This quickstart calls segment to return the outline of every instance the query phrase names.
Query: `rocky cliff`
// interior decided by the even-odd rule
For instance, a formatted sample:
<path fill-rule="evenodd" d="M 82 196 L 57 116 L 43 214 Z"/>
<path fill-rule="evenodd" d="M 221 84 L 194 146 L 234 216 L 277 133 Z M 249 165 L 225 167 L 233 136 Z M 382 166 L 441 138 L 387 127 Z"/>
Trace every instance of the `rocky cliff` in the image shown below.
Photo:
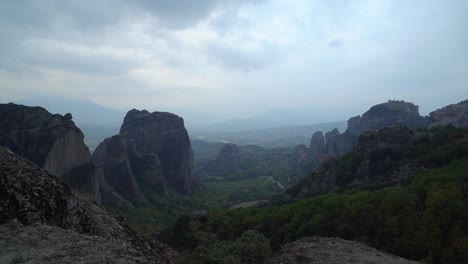
<path fill-rule="evenodd" d="M 167 195 L 169 187 L 183 194 L 190 194 L 196 181 L 193 169 L 191 144 L 182 118 L 170 113 L 157 112 L 151 113 L 147 111 L 131 110 L 127 114 L 122 125 L 120 134 L 107 139 L 98 146 L 92 156 L 92 160 L 96 167 L 100 183 L 101 200 L 103 204 L 114 207 L 124 207 L 131 208 L 135 206 L 149 204 L 149 195 L 156 193 L 163 196 Z"/>
<path fill-rule="evenodd" d="M 70 113 L 63 116 L 57 114 L 53 115 L 43 108 L 39 107 L 30 107 L 11 103 L 9 104 L 0 104 L 0 145 L 8 147 L 14 152 L 32 161 L 52 174 L 56 175 L 68 184 L 76 194 L 82 195 L 92 200 L 99 201 L 98 182 L 95 176 L 93 164 L 90 161 L 90 153 L 83 140 L 83 133 L 75 126 Z"/>
<path fill-rule="evenodd" d="M 191 194 L 194 184 L 196 184 L 196 180 L 193 169 L 193 161 L 191 143 L 187 131 L 184 126 L 184 120 L 175 114 L 163 112 L 156 112 L 150 113 L 145 110 L 140 111 L 133 109 L 127 113 L 119 133 L 131 140 L 135 143 L 137 151 L 141 153 L 151 153 L 157 155 L 159 159 L 167 186 L 185 194 Z"/>
<path fill-rule="evenodd" d="M 415 130 L 410 128 L 399 126 L 392 126 L 379 130 L 366 132 L 359 137 L 358 144 L 355 150 L 337 159 L 325 163 L 321 166 L 313 173 L 299 182 L 296 186 L 288 190 L 287 194 L 293 196 L 307 196 L 321 194 L 331 192 L 338 192 L 349 187 L 370 188 L 370 189 L 383 187 L 391 185 L 404 184 L 409 183 L 416 173 L 424 169 L 423 165 L 407 163 L 413 153 L 417 142 L 421 139 L 421 135 Z"/>
<path fill-rule="evenodd" d="M 161 165 L 158 157 L 154 154 L 141 154 L 137 151 L 133 141 L 121 135 L 117 135 L 107 139 L 99 145 L 93 154 L 92 159 L 96 167 L 97 174 L 100 180 L 102 203 L 114 207 L 132 207 L 135 205 L 145 205 L 149 203 L 140 186 L 142 185 L 161 195 L 166 195 L 167 191 Z"/>
<path fill-rule="evenodd" d="M 240 159 L 239 152 L 237 146 L 234 144 L 230 143 L 224 145 L 224 147 L 220 150 L 216 159 L 210 161 L 202 162 L 196 164 L 196 169 L 197 173 L 214 177 L 222 177 L 236 174 L 241 172 L 240 167 L 239 169 Z"/>
<path fill-rule="evenodd" d="M 321 159 L 320 155 L 331 156 L 343 155 L 351 150 L 356 146 L 359 135 L 369 131 L 374 131 L 385 127 L 402 125 L 412 128 L 421 127 L 425 127 L 425 119 L 419 115 L 418 106 L 408 102 L 402 101 L 390 101 L 373 106 L 361 116 L 352 117 L 348 121 L 348 125 L 346 131 L 341 135 L 336 128 L 326 133 L 324 138 L 322 132 L 318 132 L 313 135 L 310 146 L 312 156 L 317 162 Z"/>
<path fill-rule="evenodd" d="M 440 126 L 444 126 L 451 125 L 459 127 L 468 127 L 468 100 L 467 100 L 459 102 L 461 103 L 449 105 L 441 109 L 431 112 L 429 118 L 429 127 Z"/>
<path fill-rule="evenodd" d="M 168 248 L 155 241 L 147 239 L 131 230 L 122 219 L 118 220 L 93 203 L 86 200 L 81 200 L 73 194 L 67 185 L 63 184 L 59 178 L 42 170 L 35 164 L 15 154 L 4 147 L 0 147 L 0 243 L 1 247 L 0 263 L 133 263 L 170 263 L 172 251 Z"/>

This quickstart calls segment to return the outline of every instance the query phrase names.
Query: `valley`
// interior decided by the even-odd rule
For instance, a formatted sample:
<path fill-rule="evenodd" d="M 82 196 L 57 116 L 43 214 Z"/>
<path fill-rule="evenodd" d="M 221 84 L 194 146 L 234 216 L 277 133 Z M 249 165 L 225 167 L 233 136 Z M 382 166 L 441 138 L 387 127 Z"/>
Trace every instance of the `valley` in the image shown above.
<path fill-rule="evenodd" d="M 242 248 L 250 243 L 259 250 L 249 253 L 261 263 L 273 260 L 272 252 L 283 252 L 280 259 L 296 258 L 292 243 L 310 243 L 314 237 L 336 237 L 357 241 L 404 258 L 432 263 L 456 263 L 466 258 L 466 209 L 468 142 L 468 111 L 454 118 L 453 111 L 466 108 L 466 101 L 441 109 L 427 117 L 420 117 L 417 106 L 411 103 L 393 100 L 372 107 L 361 116 L 349 118 L 347 128 L 341 132 L 335 128 L 328 132 L 316 131 L 311 136 L 308 144 L 285 147 L 271 147 L 191 140 L 181 117 L 170 113 L 131 109 L 126 115 L 118 134 L 108 137 L 97 146 L 92 155 L 84 143 L 85 137 L 72 121 L 72 115 L 52 115 L 42 108 L 9 104 L 0 106 L 0 113 L 5 124 L 0 140 L 1 144 L 26 157 L 56 175 L 67 184 L 83 204 L 89 203 L 106 208 L 109 213 L 128 223 L 129 227 L 150 239 L 156 238 L 179 252 L 179 256 L 171 260 L 175 263 L 212 263 L 219 254 L 235 259 L 243 255 Z M 444 127 L 432 124 L 436 123 L 449 123 Z M 57 155 L 65 150 L 66 156 Z M 20 122 L 19 131 L 14 125 Z"/>
<path fill-rule="evenodd" d="M 155 0 L 64 0 L 0 0 L 0 264 L 437 264 L 468 264 L 468 1 L 310 0 L 281 1 L 275 0 Z"/>

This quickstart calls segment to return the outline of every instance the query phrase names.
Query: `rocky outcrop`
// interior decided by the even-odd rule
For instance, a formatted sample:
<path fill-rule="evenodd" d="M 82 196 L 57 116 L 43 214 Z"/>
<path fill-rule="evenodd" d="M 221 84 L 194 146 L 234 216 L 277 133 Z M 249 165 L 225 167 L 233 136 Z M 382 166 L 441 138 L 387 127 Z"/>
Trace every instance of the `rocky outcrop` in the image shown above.
<path fill-rule="evenodd" d="M 95 176 L 93 164 L 90 161 L 90 153 L 83 140 L 83 133 L 75 126 L 70 113 L 63 116 L 57 114 L 53 115 L 43 108 L 39 107 L 30 107 L 11 103 L 9 104 L 0 104 L 0 145 L 7 147 L 16 153 L 32 161 L 52 174 L 56 175 L 69 185 L 75 193 L 85 197 L 99 202 L 98 181 Z"/>
<path fill-rule="evenodd" d="M 422 127 L 425 126 L 423 118 L 419 114 L 419 107 L 409 102 L 393 100 L 388 101 L 388 102 L 372 106 L 367 112 L 363 114 L 361 118 L 355 117 L 348 120 L 348 127 L 346 132 L 358 136 L 365 132 L 380 129 L 389 126 L 395 126 L 400 125 L 412 128 Z"/>
<path fill-rule="evenodd" d="M 97 173 L 100 178 L 101 184 L 101 199 L 103 204 L 114 207 L 133 207 L 133 205 L 145 205 L 149 203 L 140 186 L 144 186 L 153 192 L 162 195 L 166 195 L 167 191 L 161 165 L 158 158 L 155 154 L 140 154 L 136 149 L 135 145 L 132 141 L 121 135 L 117 135 L 107 139 L 99 145 L 93 154 L 92 159 L 96 167 Z"/>
<path fill-rule="evenodd" d="M 275 258 L 275 263 L 282 264 L 349 264 L 353 263 L 372 264 L 377 263 L 400 264 L 420 263 L 412 261 L 375 249 L 364 244 L 353 241 L 345 240 L 338 238 L 316 237 L 307 237 L 285 245 L 282 248 Z"/>
<path fill-rule="evenodd" d="M 216 159 L 209 161 L 201 162 L 196 164 L 196 169 L 197 173 L 214 177 L 223 177 L 241 173 L 239 166 L 240 162 L 240 158 L 238 149 L 235 144 L 230 143 L 226 145 L 220 150 Z"/>
<path fill-rule="evenodd" d="M 184 126 L 184 120 L 175 114 L 163 112 L 156 112 L 150 113 L 145 110 L 140 111 L 133 109 L 127 113 L 120 130 L 120 134 L 133 141 L 138 152 L 143 154 L 150 153 L 158 156 L 167 187 L 173 188 L 181 193 L 188 194 L 192 194 L 192 189 L 196 183 L 196 180 L 193 168 L 193 161 L 191 143 L 187 131 Z"/>
<path fill-rule="evenodd" d="M 387 101 L 389 102 L 376 105 L 371 108 L 361 116 L 356 116 L 349 119 L 346 131 L 341 135 L 337 129 L 330 131 L 325 134 L 325 138 L 324 147 L 320 142 L 320 135 L 316 133 L 311 141 L 311 153 L 315 154 L 314 160 L 321 160 L 320 155 L 331 156 L 335 156 L 342 155 L 352 150 L 357 143 L 358 137 L 362 134 L 368 131 L 374 131 L 385 127 L 402 125 L 412 128 L 421 127 L 425 126 L 424 118 L 419 115 L 418 107 L 412 103 L 401 101 Z M 312 145 L 312 141 L 317 143 Z"/>
<path fill-rule="evenodd" d="M 405 163 L 411 156 L 417 143 L 420 141 L 422 136 L 416 130 L 400 126 L 394 126 L 375 131 L 366 132 L 359 137 L 358 144 L 355 150 L 338 159 L 334 159 L 328 156 L 329 163 L 324 163 L 313 173 L 299 182 L 297 185 L 287 191 L 287 196 L 291 197 L 316 195 L 331 192 L 338 192 L 350 187 L 366 188 L 371 189 L 383 187 L 391 185 L 401 185 L 409 183 L 417 173 L 425 169 L 422 165 Z M 322 157 L 328 157 L 323 154 Z"/>
<path fill-rule="evenodd" d="M 0 147 L 0 242 L 1 248 L 0 263 L 16 263 L 20 262 L 39 263 L 170 263 L 171 251 L 157 242 L 146 238 L 130 229 L 122 219 L 118 220 L 95 204 L 86 200 L 81 200 L 71 192 L 70 188 L 61 182 L 59 178 L 42 170 L 35 164 L 15 154 L 6 148 Z"/>
<path fill-rule="evenodd" d="M 92 156 L 92 160 L 96 167 L 100 183 L 100 190 L 102 203 L 112 207 L 124 207 L 131 208 L 136 206 L 149 204 L 151 194 L 157 194 L 164 196 L 168 195 L 168 187 L 184 194 L 191 194 L 193 186 L 196 182 L 193 170 L 191 145 L 182 118 L 170 113 L 155 112 L 150 114 L 148 111 L 130 110 L 125 118 L 121 128 L 121 133 L 105 140 L 98 146 Z"/>
<path fill-rule="evenodd" d="M 457 127 L 461 127 L 468 128 L 468 99 L 457 104 L 453 104 L 437 110 L 430 113 L 429 120 L 429 127 L 439 126 L 443 126 L 452 125 Z"/>
<path fill-rule="evenodd" d="M 316 159 L 325 153 L 325 139 L 322 131 L 318 131 L 313 134 L 313 135 L 310 142 L 311 155 Z"/>

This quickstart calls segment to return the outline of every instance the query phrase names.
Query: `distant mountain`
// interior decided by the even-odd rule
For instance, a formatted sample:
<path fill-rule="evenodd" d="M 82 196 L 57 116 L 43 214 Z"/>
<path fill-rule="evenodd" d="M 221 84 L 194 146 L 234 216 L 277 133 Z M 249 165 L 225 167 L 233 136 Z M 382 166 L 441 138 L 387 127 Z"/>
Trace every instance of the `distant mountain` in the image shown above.
<path fill-rule="evenodd" d="M 273 108 L 262 114 L 248 118 L 239 119 L 235 119 L 207 126 L 203 128 L 196 129 L 200 131 L 223 132 L 234 132 L 257 129 L 262 129 L 274 127 L 288 126 L 297 125 L 310 124 L 311 120 L 312 114 L 298 111 L 286 108 Z"/>
<path fill-rule="evenodd" d="M 257 145 L 267 147 L 282 147 L 295 146 L 299 144 L 303 144 L 308 145 L 312 134 L 318 131 L 327 131 L 336 128 L 340 131 L 344 131 L 346 128 L 346 121 L 339 121 L 335 122 L 323 123 L 309 125 L 295 126 L 288 126 L 270 127 L 268 128 L 226 132 L 216 131 L 188 131 L 192 140 L 201 140 L 215 142 L 233 143 L 241 145 Z"/>
<path fill-rule="evenodd" d="M 49 112 L 62 114 L 71 113 L 74 121 L 79 126 L 86 125 L 86 126 L 109 127 L 116 127 L 120 126 L 121 121 L 125 115 L 125 112 L 115 110 L 99 105 L 88 99 L 81 99 L 61 97 L 33 97 L 28 99 L 27 99 L 16 102 L 16 103 L 30 106 L 40 106 L 46 108 Z"/>

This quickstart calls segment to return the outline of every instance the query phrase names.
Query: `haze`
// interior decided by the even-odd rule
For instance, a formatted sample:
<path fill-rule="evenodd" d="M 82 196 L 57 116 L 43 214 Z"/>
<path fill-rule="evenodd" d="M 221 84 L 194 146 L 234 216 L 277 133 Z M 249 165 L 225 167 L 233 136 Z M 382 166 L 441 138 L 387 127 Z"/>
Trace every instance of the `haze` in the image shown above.
<path fill-rule="evenodd" d="M 451 103 L 455 103 L 468 97 L 468 16 L 468 1 L 439 1 L 267 1 L 204 0 L 194 1 L 127 1 L 123 0 L 77 1 L 1 1 L 0 6 L 0 102 L 20 101 L 35 96 L 68 97 L 91 100 L 98 104 L 123 111 L 133 108 L 175 112 L 191 123 L 209 123 L 258 115 L 271 109 L 286 109 L 308 114 L 309 118 L 306 123 L 343 120 L 366 111 L 370 106 L 392 99 L 402 99 L 419 105 L 422 114 Z"/>

